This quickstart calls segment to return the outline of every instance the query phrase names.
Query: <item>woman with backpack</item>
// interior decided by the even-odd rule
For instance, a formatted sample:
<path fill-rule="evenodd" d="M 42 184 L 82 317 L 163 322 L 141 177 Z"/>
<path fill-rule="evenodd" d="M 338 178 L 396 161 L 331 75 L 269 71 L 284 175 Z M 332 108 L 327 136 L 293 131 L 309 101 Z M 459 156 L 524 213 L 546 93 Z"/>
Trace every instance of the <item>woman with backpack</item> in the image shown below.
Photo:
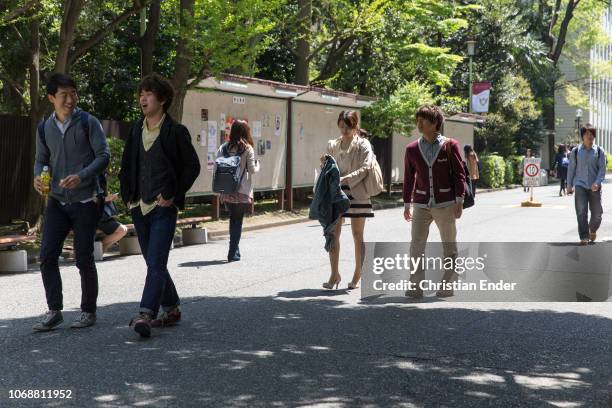
<path fill-rule="evenodd" d="M 340 173 L 340 182 L 342 190 L 346 193 L 350 201 L 350 207 L 347 212 L 343 214 L 343 218 L 351 218 L 351 226 L 355 249 L 355 268 L 353 277 L 347 289 L 356 289 L 361 278 L 364 250 L 364 231 L 366 219 L 374 216 L 370 197 L 366 191 L 365 180 L 371 165 L 374 155 L 370 142 L 363 136 L 365 131 L 359 128 L 359 119 L 356 111 L 342 111 L 338 117 L 337 124 L 342 136 L 328 141 L 327 154 L 331 155 L 337 163 Z M 331 275 L 328 281 L 322 284 L 325 289 L 337 288 L 341 279 L 339 269 L 340 238 L 342 222 L 337 222 L 333 237 L 333 243 L 330 252 Z"/>
<path fill-rule="evenodd" d="M 569 161 L 568 152 L 566 147 L 564 144 L 560 144 L 558 148 L 558 152 L 555 159 L 555 169 L 557 177 L 560 179 L 560 187 L 559 196 L 566 195 L 567 173 L 568 173 Z"/>
<path fill-rule="evenodd" d="M 260 168 L 259 161 L 255 159 L 254 146 L 250 128 L 246 121 L 236 120 L 231 127 L 229 141 L 223 144 L 219 149 L 217 153 L 217 158 L 232 156 L 240 156 L 239 169 L 239 173 L 240 180 L 236 190 L 230 193 L 221 193 L 220 196 L 221 203 L 224 203 L 226 208 L 230 215 L 229 229 L 230 237 L 230 243 L 227 258 L 228 262 L 240 261 L 241 257 L 239 246 L 242 230 L 243 218 L 246 213 L 250 213 L 254 199 L 252 180 L 252 175 L 258 172 Z M 215 173 L 216 175 L 217 169 L 215 164 Z"/>

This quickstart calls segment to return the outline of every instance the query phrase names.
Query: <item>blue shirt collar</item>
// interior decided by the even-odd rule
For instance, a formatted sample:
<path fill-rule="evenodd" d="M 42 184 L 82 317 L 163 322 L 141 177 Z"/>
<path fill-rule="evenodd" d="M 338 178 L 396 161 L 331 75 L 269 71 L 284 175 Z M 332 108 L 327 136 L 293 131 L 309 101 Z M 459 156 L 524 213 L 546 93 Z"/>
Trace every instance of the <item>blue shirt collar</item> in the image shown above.
<path fill-rule="evenodd" d="M 434 140 L 433 145 L 438 144 L 442 144 L 444 137 L 441 133 L 437 133 L 437 135 L 435 139 Z M 425 136 L 421 136 L 420 141 L 425 144 L 429 144 L 425 138 L 423 137 Z"/>
<path fill-rule="evenodd" d="M 64 125 L 70 122 L 74 117 L 76 115 L 80 112 L 81 109 L 77 107 L 75 107 L 72 112 L 69 116 L 63 123 Z M 51 118 L 56 121 L 61 123 L 57 117 L 55 110 L 51 115 Z"/>

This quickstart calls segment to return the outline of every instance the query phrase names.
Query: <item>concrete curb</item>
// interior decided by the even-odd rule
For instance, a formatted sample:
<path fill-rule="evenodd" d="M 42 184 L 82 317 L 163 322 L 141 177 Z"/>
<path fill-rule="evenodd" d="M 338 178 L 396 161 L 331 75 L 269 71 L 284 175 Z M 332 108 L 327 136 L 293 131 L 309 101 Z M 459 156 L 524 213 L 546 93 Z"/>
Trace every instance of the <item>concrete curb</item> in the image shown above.
<path fill-rule="evenodd" d="M 305 222 L 312 221 L 306 217 L 302 218 L 296 218 L 296 219 L 280 221 L 257 225 L 243 227 L 242 231 L 245 232 L 261 230 L 271 228 L 284 226 L 296 224 Z M 216 240 L 225 238 L 229 236 L 229 230 L 217 230 L 215 231 L 209 230 L 208 235 L 209 239 Z"/>
<path fill-rule="evenodd" d="M 255 231 L 259 230 L 290 225 L 311 221 L 309 218 L 305 217 L 291 220 L 282 221 L 244 227 L 243 232 Z M 379 203 L 373 203 L 373 211 L 404 207 L 404 203 L 401 201 L 397 202 Z M 209 230 L 208 235 L 211 240 L 219 240 L 227 238 L 230 233 L 226 230 L 219 230 L 215 231 Z M 513 185 L 499 188 L 491 189 L 478 190 L 477 194 L 495 192 L 519 188 L 521 188 L 521 185 Z"/>

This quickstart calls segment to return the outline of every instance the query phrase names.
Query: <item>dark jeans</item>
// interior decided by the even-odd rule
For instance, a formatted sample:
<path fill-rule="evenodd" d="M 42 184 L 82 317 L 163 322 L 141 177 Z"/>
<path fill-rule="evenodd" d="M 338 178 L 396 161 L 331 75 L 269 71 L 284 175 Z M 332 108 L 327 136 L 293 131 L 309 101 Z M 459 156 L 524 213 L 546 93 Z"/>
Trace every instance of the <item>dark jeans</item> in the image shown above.
<path fill-rule="evenodd" d="M 48 306 L 50 310 L 63 310 L 62 282 L 59 267 L 58 260 L 62 250 L 64 241 L 70 230 L 74 230 L 74 247 L 76 259 L 76 264 L 80 272 L 82 293 L 81 302 L 81 311 L 95 314 L 98 292 L 98 281 L 97 272 L 94 260 L 94 241 L 97 223 L 100 215 L 100 210 L 96 202 L 75 203 L 63 205 L 54 198 L 49 197 L 44 216 L 43 234 L 40 254 L 41 272 Z"/>
<path fill-rule="evenodd" d="M 241 236 L 244 216 L 250 209 L 250 204 L 236 203 L 226 203 L 226 207 L 230 215 L 229 229 L 230 235 L 230 242 L 228 255 L 228 259 L 236 257 L 240 258 L 239 244 Z"/>
<path fill-rule="evenodd" d="M 560 193 L 564 192 L 566 191 L 567 179 L 565 178 L 561 178 L 560 181 Z"/>
<path fill-rule="evenodd" d="M 175 206 L 167 207 L 157 207 L 143 217 L 140 206 L 131 210 L 132 217 L 137 234 L 141 250 L 147 266 L 147 274 L 140 305 L 140 311 L 149 313 L 155 318 L 159 312 L 160 304 L 166 311 L 180 304 L 180 300 L 167 268 L 169 253 L 174 236 L 178 211 Z"/>
<path fill-rule="evenodd" d="M 601 188 L 596 192 L 582 187 L 576 186 L 575 189 L 575 206 L 577 217 L 579 234 L 580 240 L 589 239 L 589 230 L 592 232 L 596 232 L 601 224 L 603 212 L 601 198 Z M 588 218 L 588 213 L 589 209 L 591 213 L 591 218 L 589 222 Z"/>
<path fill-rule="evenodd" d="M 476 186 L 478 179 L 473 179 L 472 178 L 471 183 L 468 184 L 473 197 L 475 198 L 476 192 Z"/>

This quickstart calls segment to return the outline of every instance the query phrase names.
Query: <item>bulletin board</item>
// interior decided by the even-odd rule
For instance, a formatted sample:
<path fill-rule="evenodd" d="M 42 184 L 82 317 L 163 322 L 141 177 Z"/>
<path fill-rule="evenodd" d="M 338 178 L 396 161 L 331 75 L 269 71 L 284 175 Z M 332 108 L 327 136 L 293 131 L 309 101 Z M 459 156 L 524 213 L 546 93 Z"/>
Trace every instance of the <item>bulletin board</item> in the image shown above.
<path fill-rule="evenodd" d="M 188 128 L 192 138 L 192 142 L 200 159 L 201 172 L 188 194 L 192 196 L 212 194 L 213 165 L 218 148 L 228 138 L 232 120 L 237 119 L 248 121 L 254 141 L 255 158 L 260 160 L 260 171 L 253 176 L 253 186 L 255 191 L 271 191 L 285 188 L 285 166 L 287 122 L 287 105 L 286 100 L 199 88 L 187 92 L 184 103 L 182 123 Z"/>
<path fill-rule="evenodd" d="M 320 156 L 326 153 L 328 140 L 338 138 L 340 134 L 337 124 L 338 115 L 344 110 L 351 109 L 341 106 L 327 105 L 304 102 L 294 101 L 292 107 L 292 184 L 294 188 L 314 186 L 315 175 L 320 169 Z M 358 109 L 351 108 L 359 113 Z"/>

